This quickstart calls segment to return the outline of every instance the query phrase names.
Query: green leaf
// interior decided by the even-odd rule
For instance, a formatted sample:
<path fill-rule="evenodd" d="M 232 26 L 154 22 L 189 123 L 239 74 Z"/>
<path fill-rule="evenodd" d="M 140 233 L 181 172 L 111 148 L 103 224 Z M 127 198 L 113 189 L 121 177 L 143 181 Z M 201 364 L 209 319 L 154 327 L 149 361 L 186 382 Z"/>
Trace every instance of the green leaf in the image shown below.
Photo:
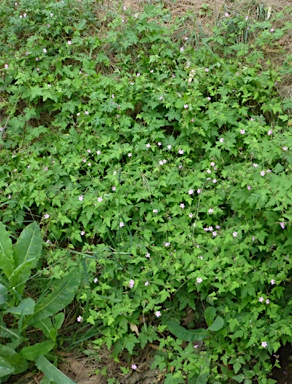
<path fill-rule="evenodd" d="M 167 323 L 168 327 L 168 330 L 181 340 L 191 342 L 197 340 L 202 340 L 208 336 L 208 332 L 204 329 L 188 330 L 182 327 L 177 323 L 172 321 L 171 321 Z"/>
<path fill-rule="evenodd" d="M 14 367 L 10 364 L 4 358 L 0 356 L 0 378 L 11 374 L 14 373 Z"/>
<path fill-rule="evenodd" d="M 49 318 L 45 318 L 39 321 L 35 321 L 33 325 L 37 328 L 41 330 L 47 338 L 53 340 L 55 343 L 57 334 L 56 330 L 53 325 L 51 319 L 51 318 L 47 317 Z"/>
<path fill-rule="evenodd" d="M 25 283 L 29 277 L 31 273 L 31 269 L 35 268 L 41 254 L 42 242 L 39 226 L 34 222 L 26 227 L 22 232 L 17 242 L 13 247 L 14 251 L 15 269 L 10 277 L 10 284 L 15 287 L 20 295 L 23 293 Z"/>
<path fill-rule="evenodd" d="M 64 321 L 65 317 L 64 313 L 62 312 L 60 313 L 58 313 L 54 318 L 54 326 L 56 330 L 60 329 Z"/>
<path fill-rule="evenodd" d="M 193 384 L 207 384 L 208 376 L 209 378 L 209 373 L 200 372 L 200 374 L 196 374 L 190 378 L 189 377 L 188 383 Z"/>
<path fill-rule="evenodd" d="M 36 360 L 36 365 L 38 369 L 44 373 L 45 377 L 47 377 L 49 380 L 54 382 L 58 384 L 76 384 L 53 365 L 42 355 Z"/>
<path fill-rule="evenodd" d="M 36 222 L 33 222 L 24 229 L 21 234 L 16 243 L 13 247 L 14 251 L 14 258 L 16 267 L 20 265 L 29 260 L 31 260 L 33 268 L 35 267 L 38 260 L 41 254 L 42 242 L 41 234 L 40 233 L 40 229 Z"/>
<path fill-rule="evenodd" d="M 17 307 L 13 307 L 6 311 L 9 313 L 20 315 L 29 315 L 34 313 L 35 301 L 31 298 L 27 298 L 23 300 L 22 300 L 18 306 Z"/>
<path fill-rule="evenodd" d="M 24 347 L 20 352 L 21 356 L 30 361 L 35 361 L 39 356 L 47 353 L 52 350 L 52 349 L 55 345 L 55 343 L 54 342 L 50 340 L 46 340 L 46 341 L 35 344 L 32 346 Z"/>
<path fill-rule="evenodd" d="M 4 304 L 6 302 L 7 298 L 7 294 L 8 290 L 7 289 L 4 285 L 0 284 L 0 305 Z"/>
<path fill-rule="evenodd" d="M 28 321 L 28 325 L 31 325 L 35 322 L 47 317 L 52 316 L 56 313 L 60 311 L 70 303 L 74 298 L 77 289 L 80 283 L 81 276 L 80 273 L 80 269 L 76 270 L 73 270 L 62 280 L 58 282 L 51 293 L 47 296 L 37 301 L 35 308 L 35 312 Z"/>
<path fill-rule="evenodd" d="M 213 322 L 215 318 L 216 312 L 216 311 L 215 307 L 211 306 L 207 307 L 204 313 L 204 317 L 208 326 L 210 326 Z"/>
<path fill-rule="evenodd" d="M 224 324 L 224 319 L 221 317 L 219 316 L 218 315 L 212 325 L 207 329 L 210 331 L 218 331 L 223 328 Z"/>
<path fill-rule="evenodd" d="M 27 370 L 28 366 L 27 361 L 19 354 L 13 349 L 7 346 L 0 344 L 0 359 L 2 359 L 2 362 L 6 361 L 6 367 L 11 366 L 13 369 L 13 374 L 18 374 Z M 2 375 L 2 367 L 0 363 L 0 378 Z M 11 371 L 9 374 L 12 373 Z"/>
<path fill-rule="evenodd" d="M 0 268 L 3 272 L 7 278 L 9 278 L 14 268 L 14 261 L 13 256 L 12 243 L 10 238 L 3 223 L 0 222 Z"/>

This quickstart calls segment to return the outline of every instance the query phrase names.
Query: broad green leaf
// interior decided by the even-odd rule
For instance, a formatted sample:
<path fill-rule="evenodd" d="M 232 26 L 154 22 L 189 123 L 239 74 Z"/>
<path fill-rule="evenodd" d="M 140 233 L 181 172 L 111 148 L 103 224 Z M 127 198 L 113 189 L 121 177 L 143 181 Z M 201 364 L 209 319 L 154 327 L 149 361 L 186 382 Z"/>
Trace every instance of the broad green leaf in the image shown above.
<path fill-rule="evenodd" d="M 8 291 L 6 287 L 2 284 L 0 284 L 0 305 L 4 304 L 6 302 L 7 298 L 7 293 Z"/>
<path fill-rule="evenodd" d="M 14 288 L 15 286 L 20 296 L 23 292 L 25 283 L 29 277 L 31 273 L 31 269 L 35 268 L 41 254 L 42 240 L 39 227 L 36 222 L 34 222 L 26 227 L 22 232 L 17 242 L 13 247 L 14 252 L 15 268 L 10 278 L 10 283 Z"/>
<path fill-rule="evenodd" d="M 208 326 L 210 326 L 213 322 L 215 318 L 216 312 L 216 311 L 215 307 L 211 306 L 207 307 L 204 313 L 204 317 Z"/>
<path fill-rule="evenodd" d="M 223 328 L 224 324 L 224 319 L 221 317 L 219 316 L 218 315 L 212 325 L 207 329 L 210 331 L 218 331 Z"/>
<path fill-rule="evenodd" d="M 1 358 L 3 362 L 4 361 L 13 368 L 13 372 L 14 374 L 18 374 L 25 371 L 28 367 L 27 361 L 19 354 L 13 349 L 7 346 L 0 344 L 0 360 Z M 0 375 L 1 377 L 2 370 L 0 366 Z"/>
<path fill-rule="evenodd" d="M 22 300 L 18 306 L 16 307 L 11 308 L 6 312 L 19 315 L 29 315 L 34 313 L 35 301 L 31 298 L 27 298 L 23 300 Z"/>
<path fill-rule="evenodd" d="M 0 356 L 0 378 L 11 374 L 15 371 L 13 366 L 7 362 L 4 358 Z"/>
<path fill-rule="evenodd" d="M 21 356 L 30 361 L 34 361 L 41 355 L 46 354 L 50 351 L 52 350 L 55 345 L 55 343 L 54 342 L 50 340 L 46 340 L 46 341 L 35 344 L 32 346 L 24 347 L 20 352 Z"/>
<path fill-rule="evenodd" d="M 32 263 L 32 268 L 34 268 L 41 254 L 42 244 L 42 240 L 39 227 L 36 222 L 33 222 L 24 229 L 21 234 L 17 241 L 17 243 L 13 246 L 14 252 L 15 267 L 16 267 L 30 260 Z"/>
<path fill-rule="evenodd" d="M 60 311 L 65 307 L 73 300 L 81 279 L 80 270 L 73 270 L 62 280 L 58 282 L 51 293 L 47 296 L 37 301 L 35 308 L 35 312 L 28 321 L 28 325 L 32 325 L 34 322 L 53 315 Z"/>
<path fill-rule="evenodd" d="M 170 321 L 167 325 L 168 325 L 168 330 L 181 340 L 185 341 L 189 341 L 189 342 L 197 340 L 202 340 L 208 336 L 208 332 L 204 329 L 188 330 L 182 327 L 178 324 L 175 322 Z"/>
<path fill-rule="evenodd" d="M 14 268 L 14 260 L 13 256 L 12 243 L 10 238 L 3 223 L 0 222 L 0 268 L 3 272 L 7 278 L 9 278 Z"/>
<path fill-rule="evenodd" d="M 18 339 L 19 341 L 20 342 L 22 338 L 19 335 L 17 331 L 17 329 L 10 329 L 5 326 L 6 325 L 0 324 L 0 337 L 5 338 Z"/>
<path fill-rule="evenodd" d="M 60 329 L 64 321 L 65 317 L 64 313 L 62 312 L 60 313 L 58 313 L 54 318 L 54 326 L 56 330 Z"/>
<path fill-rule="evenodd" d="M 65 375 L 52 364 L 42 355 L 36 360 L 36 365 L 39 370 L 42 371 L 47 379 L 54 382 L 58 384 L 76 384 L 69 378 Z"/>
<path fill-rule="evenodd" d="M 34 322 L 34 327 L 35 327 L 41 330 L 48 339 L 52 339 L 55 343 L 56 341 L 57 332 L 56 330 L 52 323 L 51 318 L 47 317 L 39 321 Z"/>

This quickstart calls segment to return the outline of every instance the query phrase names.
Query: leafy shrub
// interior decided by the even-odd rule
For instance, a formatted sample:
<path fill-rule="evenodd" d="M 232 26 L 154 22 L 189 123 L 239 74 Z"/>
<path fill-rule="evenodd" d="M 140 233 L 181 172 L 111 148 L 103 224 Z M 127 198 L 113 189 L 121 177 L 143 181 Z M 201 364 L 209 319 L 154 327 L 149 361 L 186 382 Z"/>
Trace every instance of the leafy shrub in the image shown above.
<path fill-rule="evenodd" d="M 280 101 L 275 85 L 280 79 L 280 72 L 266 61 L 263 47 L 272 46 L 282 35 L 282 31 L 273 31 L 270 20 L 252 23 L 237 15 L 231 24 L 224 18 L 214 37 L 201 37 L 196 33 L 185 35 L 178 21 L 169 28 L 170 16 L 160 5 L 149 5 L 137 16 L 126 9 L 105 19 L 108 31 L 94 13 L 94 5 L 84 1 L 82 21 L 79 2 L 42 2 L 43 6 L 36 0 L 10 8 L 7 1 L 1 10 L 7 21 L 3 33 L 1 86 L 5 90 L 1 162 L 1 219 L 12 231 L 19 231 L 28 221 L 37 220 L 46 240 L 46 260 L 51 270 L 51 277 L 65 277 L 67 270 L 82 261 L 87 273 L 87 286 L 76 295 L 85 308 L 82 319 L 101 331 L 93 342 L 96 348 L 105 343 L 117 356 L 124 349 L 134 355 L 148 343 L 156 343 L 161 349 L 154 362 L 160 369 L 175 367 L 174 372 L 167 375 L 165 383 L 183 383 L 186 377 L 207 382 L 272 383 L 270 355 L 278 350 L 281 343 L 292 342 L 291 325 L 291 155 L 292 139 L 287 108 L 292 105 Z M 237 40 L 248 25 L 257 37 L 251 49 L 248 38 Z M 220 323 L 220 327 L 211 328 L 214 320 Z"/>

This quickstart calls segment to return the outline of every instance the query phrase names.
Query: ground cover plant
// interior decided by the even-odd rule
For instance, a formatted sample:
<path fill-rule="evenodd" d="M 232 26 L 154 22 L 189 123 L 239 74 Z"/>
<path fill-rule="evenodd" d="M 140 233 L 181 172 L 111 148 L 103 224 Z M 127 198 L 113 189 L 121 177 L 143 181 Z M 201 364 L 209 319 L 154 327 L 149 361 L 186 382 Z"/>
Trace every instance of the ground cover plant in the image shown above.
<path fill-rule="evenodd" d="M 6 317 L 1 324 L 1 362 L 8 347 L 19 356 L 38 349 L 37 342 L 43 343 L 41 367 L 55 359 L 50 351 L 58 346 L 57 332 L 64 318 L 59 314 L 51 335 L 37 320 L 33 326 L 43 332 L 42 341 L 35 330 L 35 339 L 24 337 L 18 345 L 6 335 L 8 327 L 22 329 L 24 315 L 34 316 L 35 301 L 41 304 L 47 297 L 37 298 L 29 288 L 23 291 L 23 283 L 29 278 L 41 291 L 56 287 L 81 270 L 81 284 L 75 295 L 78 309 L 70 313 L 76 332 L 63 339 L 70 345 L 80 345 L 98 356 L 99 348 L 106 345 L 116 360 L 126 350 L 129 356 L 127 365 L 120 365 L 123 376 L 143 368 L 138 353 L 151 344 L 157 351 L 151 367 L 164 372 L 164 383 L 271 383 L 272 357 L 281 346 L 292 342 L 291 317 L 292 300 L 291 277 L 291 198 L 291 99 L 280 99 L 277 87 L 283 77 L 291 75 L 291 56 L 287 56 L 280 67 L 275 67 L 266 57 L 267 50 L 282 50 L 278 42 L 291 28 L 291 21 L 276 29 L 274 23 L 285 14 L 271 15 L 269 9 L 261 8 L 257 18 L 222 11 L 213 35 L 209 35 L 198 28 L 193 14 L 175 20 L 162 3 L 149 4 L 137 14 L 123 6 L 107 15 L 92 1 L 27 1 L 13 2 L 6 0 L 1 3 L 1 105 L 0 206 L 1 233 L 0 254 L 2 260 L 13 260 L 7 230 L 15 240 L 28 224 L 40 229 L 44 249 L 17 282 L 12 281 L 8 264 L 2 268 L 0 307 L 3 314 L 14 313 L 14 318 Z M 73 297 L 69 297 L 47 316 L 55 316 Z M 0 380 L 16 372 L 0 371 Z M 116 377 L 107 379 L 109 383 L 120 382 Z M 11 298 L 7 309 L 6 295 Z M 32 267 L 36 275 L 30 278 Z M 15 295 L 15 287 L 22 290 Z"/>

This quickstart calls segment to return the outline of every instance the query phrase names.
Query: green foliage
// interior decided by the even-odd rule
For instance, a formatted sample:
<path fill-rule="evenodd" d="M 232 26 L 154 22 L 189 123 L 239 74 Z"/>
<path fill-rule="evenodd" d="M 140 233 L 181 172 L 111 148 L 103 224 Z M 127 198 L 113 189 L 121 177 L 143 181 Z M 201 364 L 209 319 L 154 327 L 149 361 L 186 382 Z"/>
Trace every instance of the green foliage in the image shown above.
<path fill-rule="evenodd" d="M 47 296 L 41 296 L 36 302 L 32 297 L 22 297 L 25 284 L 31 277 L 31 272 L 36 266 L 41 254 L 42 241 L 39 227 L 35 221 L 24 229 L 15 244 L 13 244 L 3 224 L 0 222 L 0 241 L 1 245 L 0 266 L 5 276 L 1 277 L 0 294 L 0 309 L 2 314 L 0 324 L 0 383 L 7 379 L 12 375 L 18 374 L 28 369 L 28 361 L 35 361 L 55 348 L 57 344 L 57 333 L 64 320 L 64 315 L 61 311 L 73 300 L 80 283 L 80 271 L 76 269 L 72 271 L 62 280 L 54 284 L 54 289 Z M 32 327 L 42 330 L 47 340 L 35 343 L 28 338 L 27 329 Z M 10 260 L 10 265 L 5 261 Z"/>
<path fill-rule="evenodd" d="M 86 281 L 75 296 L 84 308 L 78 320 L 92 326 L 93 348 L 106 344 L 117 357 L 124 349 L 133 355 L 150 343 L 158 345 L 159 349 L 153 366 L 167 370 L 166 383 L 182 383 L 188 380 L 195 383 L 249 382 L 272 383 L 270 355 L 277 352 L 281 344 L 292 341 L 291 320 L 292 297 L 291 280 L 291 258 L 292 142 L 289 100 L 281 101 L 275 84 L 289 71 L 288 59 L 283 68 L 274 68 L 266 58 L 266 50 L 274 47 L 291 25 L 287 23 L 282 30 L 274 31 L 272 21 L 261 7 L 258 20 L 249 20 L 243 15 L 221 18 L 212 36 L 205 36 L 198 31 L 194 20 L 187 33 L 184 23 L 188 17 L 175 21 L 161 4 L 148 4 L 142 13 L 134 14 L 125 9 L 99 17 L 96 1 L 23 1 L 13 8 L 8 0 L 1 5 L 1 85 L 2 91 L 0 182 L 0 219 L 13 234 L 24 230 L 14 245 L 1 223 L 0 267 L 4 275 L 0 285 L 0 307 L 16 319 L 12 327 L 0 322 L 1 338 L 10 340 L 1 353 L 4 376 L 19 373 L 10 361 L 17 358 L 22 371 L 40 354 L 46 354 L 56 346 L 58 331 L 64 320 L 61 310 L 72 301 L 80 282 L 80 264 Z M 25 284 L 34 269 L 40 269 L 54 288 L 52 292 L 36 301 L 25 295 Z M 31 346 L 26 340 L 25 329 L 32 326 L 43 332 L 45 339 Z M 49 366 L 42 357 L 37 364 L 42 371 Z M 45 250 L 41 259 L 41 234 L 44 239 Z M 203 4 L 201 11 L 208 14 L 208 7 Z M 36 222 L 23 229 L 31 220 Z"/>

